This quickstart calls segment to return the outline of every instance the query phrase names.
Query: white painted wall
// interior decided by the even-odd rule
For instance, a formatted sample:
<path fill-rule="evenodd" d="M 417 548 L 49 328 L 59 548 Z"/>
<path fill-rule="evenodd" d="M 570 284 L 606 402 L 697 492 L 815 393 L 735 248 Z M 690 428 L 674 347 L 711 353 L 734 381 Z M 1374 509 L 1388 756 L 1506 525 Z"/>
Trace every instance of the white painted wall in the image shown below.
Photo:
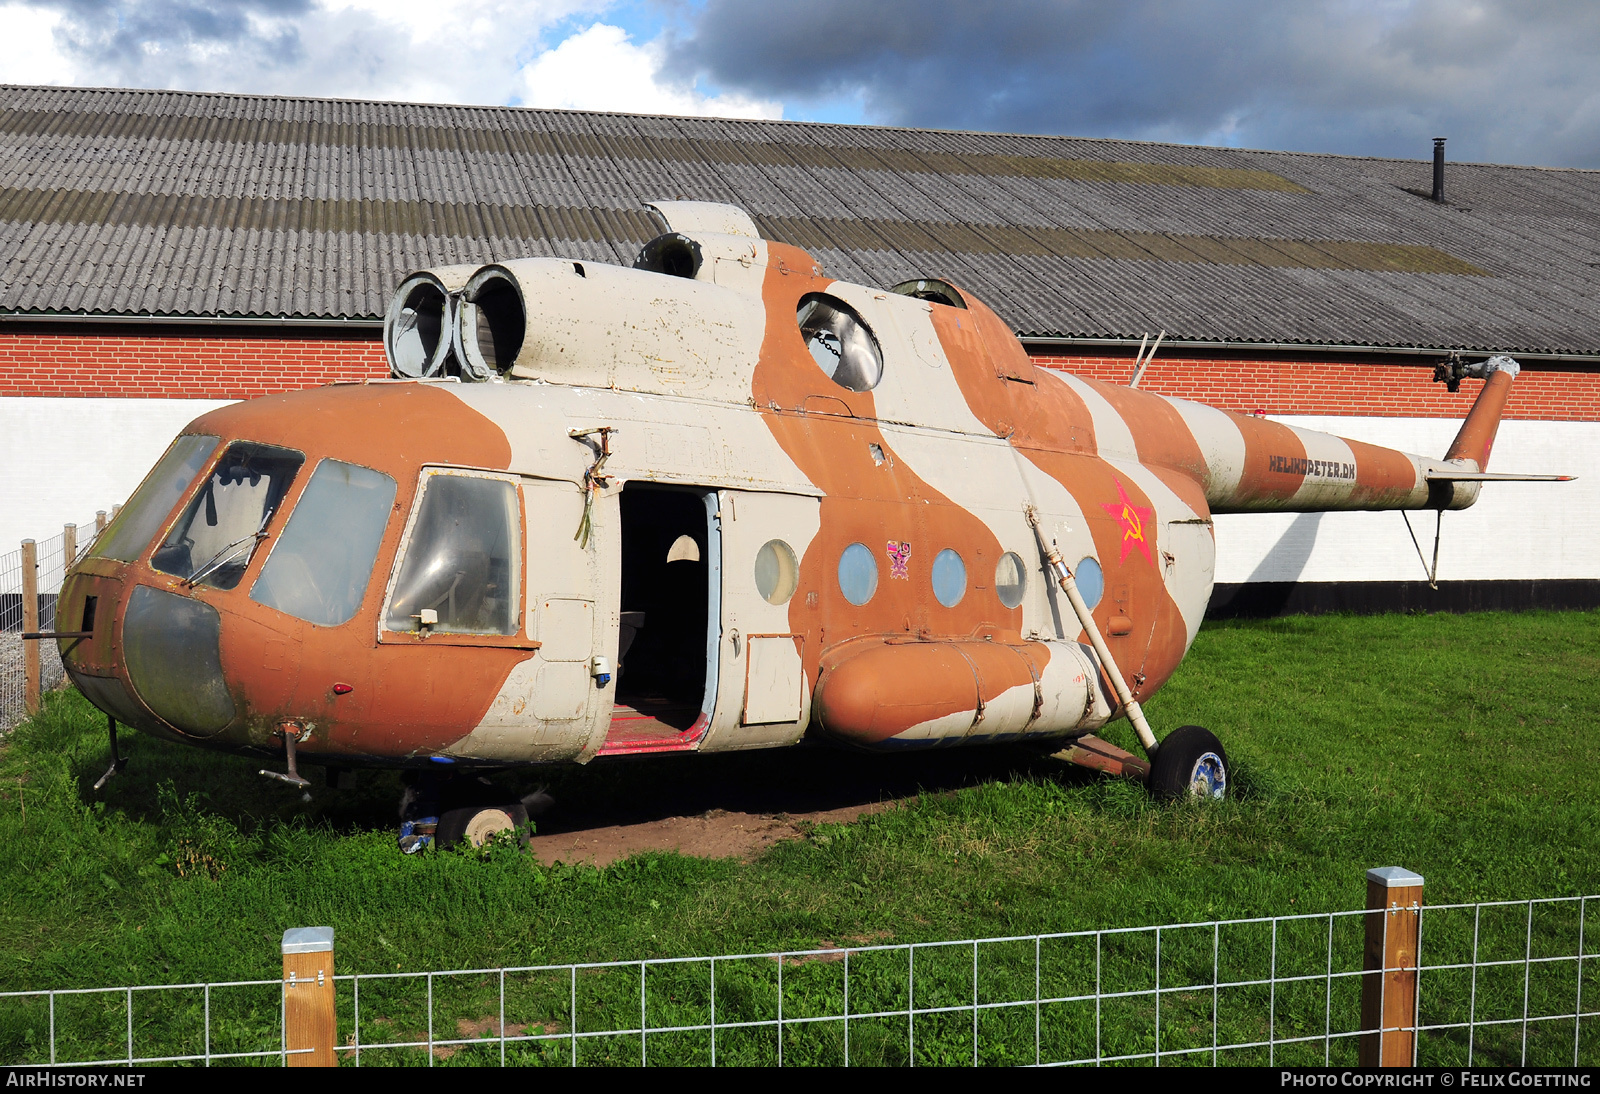
<path fill-rule="evenodd" d="M 1579 480 L 1567 483 L 1486 483 L 1472 509 L 1444 514 L 1438 578 L 1444 580 L 1559 578 L 1600 579 L 1600 422 L 1505 421 L 1500 426 L 1489 471 L 1576 474 Z M 1376 581 L 1425 579 L 1426 574 L 1400 513 L 1236 514 L 1216 517 L 1217 552 L 1216 579 L 1219 583 L 1258 581 Z M 1453 419 L 1314 416 L 1275 416 L 1273 420 L 1437 458 L 1442 456 L 1461 425 Z M 1431 557 L 1435 514 L 1425 512 L 1408 514 L 1424 552 Z"/>
<path fill-rule="evenodd" d="M 80 544 L 93 534 L 94 512 L 125 502 L 176 435 L 188 422 L 228 402 L 194 399 L 69 398 L 0 397 L 0 554 L 17 550 L 24 537 L 41 541 L 59 534 L 64 523 L 79 523 Z"/>
<path fill-rule="evenodd" d="M 80 539 L 92 533 L 93 512 L 125 501 L 179 430 L 194 418 L 227 403 L 209 400 L 0 398 L 0 553 L 13 551 L 25 536 L 41 540 L 58 534 L 64 522 L 80 522 Z M 1600 578 L 1600 456 L 1600 423 L 1509 421 L 1501 425 L 1491 464 L 1492 471 L 1578 474 L 1576 483 L 1487 483 L 1473 509 L 1445 514 L 1439 577 L 1446 580 L 1553 578 Z M 1399 513 L 1232 514 L 1217 518 L 1218 582 L 1415 580 L 1426 576 Z M 1425 455 L 1442 456 L 1460 425 L 1453 419 L 1284 416 L 1279 421 Z M 1417 513 L 1411 519 L 1426 552 L 1431 552 L 1433 514 Z"/>

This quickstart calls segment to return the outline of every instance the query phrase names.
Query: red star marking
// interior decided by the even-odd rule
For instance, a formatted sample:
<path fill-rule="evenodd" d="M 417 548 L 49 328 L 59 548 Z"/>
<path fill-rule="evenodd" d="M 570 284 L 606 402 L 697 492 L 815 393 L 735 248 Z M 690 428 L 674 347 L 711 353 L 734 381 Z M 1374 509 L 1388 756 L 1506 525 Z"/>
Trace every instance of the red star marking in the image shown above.
<path fill-rule="evenodd" d="M 1146 524 L 1153 516 L 1153 509 L 1136 505 L 1128 495 L 1120 480 L 1114 479 L 1119 495 L 1119 502 L 1110 504 L 1102 503 L 1102 508 L 1115 519 L 1122 530 L 1120 562 L 1125 561 L 1130 551 L 1136 546 L 1149 562 L 1154 562 L 1145 532 Z"/>

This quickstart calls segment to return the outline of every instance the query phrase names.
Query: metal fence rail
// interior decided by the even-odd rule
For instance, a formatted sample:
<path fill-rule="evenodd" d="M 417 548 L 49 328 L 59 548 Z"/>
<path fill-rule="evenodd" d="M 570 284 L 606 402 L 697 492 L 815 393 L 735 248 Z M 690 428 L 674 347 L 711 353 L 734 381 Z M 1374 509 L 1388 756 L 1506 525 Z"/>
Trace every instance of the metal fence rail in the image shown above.
<path fill-rule="evenodd" d="M 939 942 L 481 969 L 334 976 L 338 1058 L 342 1064 L 513 1065 L 643 1064 L 790 1065 L 1355 1064 L 1361 1023 L 1362 947 L 1366 910 Z M 1413 1062 L 1426 1066 L 1600 1064 L 1600 939 L 1589 916 L 1600 896 L 1429 906 L 1420 913 Z M 5 993 L 4 1063 L 287 1062 L 282 981 Z"/>

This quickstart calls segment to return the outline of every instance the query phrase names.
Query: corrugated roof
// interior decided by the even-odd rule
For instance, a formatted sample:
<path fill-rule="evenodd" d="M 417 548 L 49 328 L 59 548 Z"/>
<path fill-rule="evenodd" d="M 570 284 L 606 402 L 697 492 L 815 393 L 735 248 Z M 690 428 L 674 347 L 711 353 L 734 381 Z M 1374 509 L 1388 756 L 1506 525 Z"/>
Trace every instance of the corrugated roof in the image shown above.
<path fill-rule="evenodd" d="M 1173 340 L 1371 345 L 1600 355 L 1600 172 L 1451 163 L 1445 205 L 1428 200 L 1432 163 L 1103 140 L 796 123 L 127 90 L 0 86 L 0 313 L 375 319 L 403 274 L 428 265 L 550 254 L 626 263 L 657 228 L 642 202 L 658 198 L 727 201 L 747 207 L 767 236 L 809 248 L 835 276 L 872 282 L 945 275 L 992 303 L 1018 332 L 1041 337 L 1133 338 L 1161 326 Z"/>

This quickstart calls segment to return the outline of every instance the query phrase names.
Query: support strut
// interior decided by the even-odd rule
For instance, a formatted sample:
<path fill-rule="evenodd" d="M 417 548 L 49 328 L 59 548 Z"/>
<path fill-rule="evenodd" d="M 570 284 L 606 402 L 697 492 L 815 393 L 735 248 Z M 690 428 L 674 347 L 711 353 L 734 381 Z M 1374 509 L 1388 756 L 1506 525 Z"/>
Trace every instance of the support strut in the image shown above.
<path fill-rule="evenodd" d="M 107 769 L 92 787 L 95 792 L 101 790 L 111 778 L 125 769 L 127 764 L 127 759 L 120 757 L 118 745 L 117 730 L 117 723 L 114 717 L 107 715 L 111 762 Z"/>
<path fill-rule="evenodd" d="M 286 774 L 265 769 L 259 771 L 260 775 L 296 786 L 307 791 L 311 784 L 297 772 L 296 746 L 300 727 L 292 723 L 282 723 L 275 732 L 284 739 L 288 769 Z"/>
<path fill-rule="evenodd" d="M 1430 589 L 1437 590 L 1437 581 L 1438 563 L 1442 525 L 1442 509 L 1436 509 L 1436 526 L 1433 550 L 1433 559 L 1431 567 L 1424 556 L 1414 530 L 1410 524 L 1408 515 L 1403 509 L 1401 512 L 1419 557 L 1428 575 L 1428 581 Z"/>
<path fill-rule="evenodd" d="M 1025 514 L 1051 567 L 1108 675 L 1147 756 L 1154 759 L 1159 746 L 1138 702 L 1133 696 L 1120 669 L 1111 654 L 1070 570 L 1054 545 L 1045 540 L 1035 508 L 1030 504 L 1025 507 Z"/>

